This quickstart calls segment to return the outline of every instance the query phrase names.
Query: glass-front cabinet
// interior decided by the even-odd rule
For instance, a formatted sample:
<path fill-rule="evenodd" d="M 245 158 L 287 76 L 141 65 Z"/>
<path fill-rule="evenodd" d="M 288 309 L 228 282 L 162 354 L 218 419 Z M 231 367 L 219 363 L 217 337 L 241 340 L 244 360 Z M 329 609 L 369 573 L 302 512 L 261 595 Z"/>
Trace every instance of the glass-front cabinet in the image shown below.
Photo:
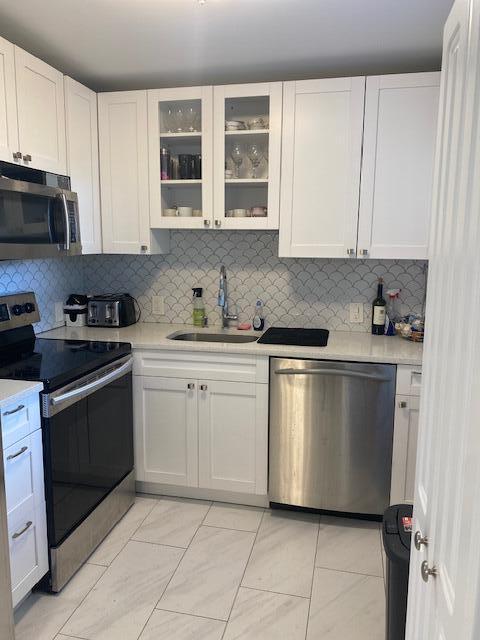
<path fill-rule="evenodd" d="M 218 229 L 277 229 L 279 222 L 279 204 L 282 98 L 282 82 L 272 83 L 214 86 L 214 226 Z"/>
<path fill-rule="evenodd" d="M 150 212 L 151 228 L 179 228 L 192 229 L 212 226 L 213 216 L 213 132 L 212 124 L 213 106 L 213 88 L 203 87 L 152 90 L 148 91 L 149 170 Z"/>

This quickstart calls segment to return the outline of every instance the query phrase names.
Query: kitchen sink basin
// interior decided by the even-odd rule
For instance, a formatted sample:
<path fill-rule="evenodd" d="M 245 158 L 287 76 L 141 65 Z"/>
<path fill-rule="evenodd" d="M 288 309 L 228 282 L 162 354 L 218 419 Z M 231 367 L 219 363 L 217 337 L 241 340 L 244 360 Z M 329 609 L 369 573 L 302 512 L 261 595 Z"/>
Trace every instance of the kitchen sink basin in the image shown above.
<path fill-rule="evenodd" d="M 239 333 L 239 334 L 204 333 L 203 333 L 190 332 L 188 333 L 172 334 L 168 336 L 168 339 L 180 341 L 210 342 L 223 343 L 248 343 L 257 341 L 257 336 L 247 335 Z"/>

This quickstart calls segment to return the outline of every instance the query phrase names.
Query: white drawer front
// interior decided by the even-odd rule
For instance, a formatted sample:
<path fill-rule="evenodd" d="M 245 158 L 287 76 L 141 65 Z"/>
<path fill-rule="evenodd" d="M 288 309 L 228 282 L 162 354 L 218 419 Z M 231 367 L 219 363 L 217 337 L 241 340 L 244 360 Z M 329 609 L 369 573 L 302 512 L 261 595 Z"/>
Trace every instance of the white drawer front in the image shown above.
<path fill-rule="evenodd" d="M 173 352 L 167 351 L 139 351 L 134 352 L 134 375 L 215 380 L 224 380 L 244 382 L 268 382 L 268 358 L 258 357 L 250 355 L 178 351 Z"/>
<path fill-rule="evenodd" d="M 46 529 L 45 503 L 35 506 L 33 497 L 13 511 L 8 517 L 8 528 L 13 607 L 17 604 L 43 576 L 48 570 L 48 549 Z"/>
<path fill-rule="evenodd" d="M 41 430 L 37 430 L 34 434 L 30 435 L 4 450 L 3 456 L 5 476 L 7 515 L 20 505 L 28 500 L 33 496 L 36 504 L 44 502 L 43 456 L 42 445 L 42 437 Z"/>
<path fill-rule="evenodd" d="M 421 366 L 398 365 L 397 370 L 397 381 L 396 394 L 398 395 L 421 396 L 422 370 Z"/>
<path fill-rule="evenodd" d="M 10 403 L 5 404 L 2 408 L 0 414 L 3 443 L 4 450 L 34 431 L 40 428 L 40 410 L 39 395 L 37 391 L 16 399 Z"/>

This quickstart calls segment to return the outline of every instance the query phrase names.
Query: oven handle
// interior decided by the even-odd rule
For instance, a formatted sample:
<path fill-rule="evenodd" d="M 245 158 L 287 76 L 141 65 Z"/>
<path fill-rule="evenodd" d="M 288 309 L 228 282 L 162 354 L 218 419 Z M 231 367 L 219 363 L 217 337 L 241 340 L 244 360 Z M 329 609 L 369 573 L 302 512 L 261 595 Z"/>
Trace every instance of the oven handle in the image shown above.
<path fill-rule="evenodd" d="M 348 370 L 328 369 L 300 369 L 288 368 L 286 369 L 280 369 L 275 371 L 275 374 L 288 375 L 305 375 L 303 374 L 312 375 L 310 374 L 344 377 L 352 377 L 381 382 L 386 382 L 390 381 L 390 378 L 366 373 Z"/>
<path fill-rule="evenodd" d="M 99 379 L 80 387 L 67 392 L 61 395 L 50 399 L 50 403 L 54 408 L 66 402 L 70 402 L 79 397 L 88 395 L 101 388 L 113 381 L 121 377 L 133 369 L 133 360 L 129 359 L 128 361 Z"/>

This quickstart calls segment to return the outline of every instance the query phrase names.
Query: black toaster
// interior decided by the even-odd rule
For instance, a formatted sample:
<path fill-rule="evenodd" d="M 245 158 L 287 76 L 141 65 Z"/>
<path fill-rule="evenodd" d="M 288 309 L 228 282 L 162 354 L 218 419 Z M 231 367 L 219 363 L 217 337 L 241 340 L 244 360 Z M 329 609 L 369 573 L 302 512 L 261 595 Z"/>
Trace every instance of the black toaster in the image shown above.
<path fill-rule="evenodd" d="M 101 327 L 124 327 L 135 323 L 138 319 L 135 306 L 136 302 L 134 298 L 128 293 L 117 294 L 95 295 L 89 298 L 87 314 L 87 325 Z"/>

